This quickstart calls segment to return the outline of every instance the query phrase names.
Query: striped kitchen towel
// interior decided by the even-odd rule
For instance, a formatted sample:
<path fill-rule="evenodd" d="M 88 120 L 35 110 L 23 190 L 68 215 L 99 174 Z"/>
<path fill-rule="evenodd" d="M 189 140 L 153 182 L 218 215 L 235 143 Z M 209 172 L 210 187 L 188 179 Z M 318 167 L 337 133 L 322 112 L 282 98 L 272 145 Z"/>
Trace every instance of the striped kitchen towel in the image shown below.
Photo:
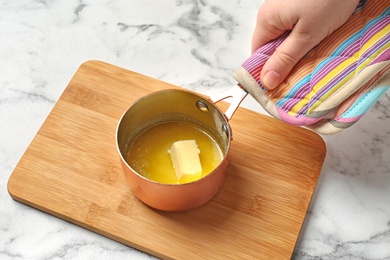
<path fill-rule="evenodd" d="M 281 85 L 272 90 L 265 89 L 260 82 L 260 72 L 265 62 L 275 50 L 288 35 L 287 33 L 263 46 L 253 53 L 234 74 L 235 79 L 273 116 L 290 124 L 306 126 L 322 134 L 333 134 L 349 127 L 360 119 L 390 87 L 390 0 L 367 0 L 361 2 L 349 20 L 341 27 L 326 38 L 301 59 Z"/>

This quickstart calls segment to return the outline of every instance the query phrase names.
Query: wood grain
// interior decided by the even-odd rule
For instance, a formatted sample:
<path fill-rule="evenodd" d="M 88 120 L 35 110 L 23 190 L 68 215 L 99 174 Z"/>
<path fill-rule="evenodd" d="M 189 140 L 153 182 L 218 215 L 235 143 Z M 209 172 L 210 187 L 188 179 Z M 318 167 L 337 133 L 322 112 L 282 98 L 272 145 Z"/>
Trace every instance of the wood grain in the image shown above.
<path fill-rule="evenodd" d="M 325 157 L 326 149 L 323 140 L 315 133 L 305 129 L 287 125 L 275 119 L 242 108 L 238 109 L 230 122 L 233 132 L 229 167 L 227 177 L 221 190 L 212 200 L 202 207 L 183 213 L 169 213 L 153 210 L 136 199 L 127 186 L 121 171 L 115 143 L 116 125 L 123 112 L 137 99 L 154 91 L 177 87 L 161 81 L 99 61 L 90 61 L 81 65 L 21 159 L 8 181 L 8 190 L 13 199 L 160 258 L 173 259 L 290 259 Z M 227 103 L 217 103 L 222 109 L 226 109 Z"/>

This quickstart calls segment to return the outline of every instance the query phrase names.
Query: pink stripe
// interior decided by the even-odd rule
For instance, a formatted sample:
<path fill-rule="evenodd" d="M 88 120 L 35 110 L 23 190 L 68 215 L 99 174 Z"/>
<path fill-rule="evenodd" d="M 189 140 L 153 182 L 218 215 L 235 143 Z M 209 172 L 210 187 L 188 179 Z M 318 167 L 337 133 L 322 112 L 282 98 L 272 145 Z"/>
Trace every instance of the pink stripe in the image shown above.
<path fill-rule="evenodd" d="M 354 42 L 348 46 L 345 50 L 341 52 L 340 56 L 349 57 L 354 56 L 352 55 L 359 51 L 361 46 L 359 41 L 356 41 Z"/>
<path fill-rule="evenodd" d="M 362 118 L 363 115 L 359 116 L 350 118 L 344 118 L 338 117 L 333 120 L 344 123 L 352 123 L 357 121 L 361 118 Z"/>
<path fill-rule="evenodd" d="M 297 103 L 301 101 L 304 96 L 302 97 L 297 95 L 297 93 L 293 96 L 295 97 L 290 97 L 290 99 L 282 105 L 283 110 L 288 111 L 290 111 L 292 107 L 294 107 Z M 298 92 L 310 92 L 311 88 L 311 86 L 310 81 L 300 88 Z M 303 95 L 305 95 L 304 93 Z"/>
<path fill-rule="evenodd" d="M 343 62 L 349 58 L 345 57 L 332 57 L 334 58 L 330 59 L 329 60 L 325 66 L 312 77 L 311 83 L 313 86 L 315 85 L 323 78 L 332 71 Z M 314 73 L 314 72 L 315 71 L 311 72 Z"/>
<path fill-rule="evenodd" d="M 265 62 L 269 57 L 265 57 L 264 55 L 252 55 L 250 59 L 246 60 L 249 62 L 245 62 L 243 65 L 244 69 L 245 68 L 250 74 L 252 70 L 256 69 L 259 65 L 263 65 Z"/>
<path fill-rule="evenodd" d="M 315 74 L 310 83 L 314 86 L 325 76 L 331 71 L 335 69 L 338 65 L 352 56 L 359 50 L 362 44 L 362 40 L 357 40 L 352 44 L 347 47 L 340 55 L 348 57 L 336 57 L 327 64 L 316 74 Z M 287 102 L 283 105 L 283 109 L 290 111 L 294 105 L 298 102 L 297 99 L 306 96 L 311 90 L 311 88 L 303 87 L 294 94 L 295 99 L 290 100 L 292 102 Z M 370 38 L 387 24 L 384 18 L 383 20 L 369 28 L 368 33 L 363 36 L 371 36 Z M 377 43 L 368 50 L 361 57 L 367 56 L 365 54 L 376 50 L 378 45 L 380 45 L 390 37 L 388 34 L 386 37 Z M 333 82 L 332 84 L 324 86 L 319 92 L 328 91 L 329 87 L 332 87 Z M 298 113 L 299 114 L 306 112 L 308 107 L 304 105 Z M 318 100 L 312 100 L 308 105 L 310 105 Z M 340 72 L 340 74 L 344 74 L 347 68 Z M 340 76 L 336 76 L 337 79 Z M 319 97 L 317 92 L 317 97 Z"/>
<path fill-rule="evenodd" d="M 276 107 L 278 114 L 281 120 L 285 122 L 293 125 L 302 126 L 310 125 L 315 123 L 321 120 L 321 118 L 308 118 L 303 116 L 297 117 L 293 117 L 289 115 L 278 107 Z"/>
<path fill-rule="evenodd" d="M 368 49 L 362 54 L 363 59 L 360 60 L 366 60 L 368 58 L 372 58 L 371 56 L 379 49 L 387 43 L 390 39 L 390 34 L 389 34 L 382 38 Z"/>
<path fill-rule="evenodd" d="M 377 33 L 390 23 L 390 17 L 383 17 L 385 18 L 381 20 L 368 29 L 368 31 L 362 35 L 361 45 L 365 44 L 370 39 Z"/>
<path fill-rule="evenodd" d="M 385 61 L 390 60 L 390 49 L 388 49 L 386 50 L 382 53 L 373 61 L 372 61 L 370 65 L 381 62 Z"/>
<path fill-rule="evenodd" d="M 333 78 L 329 82 L 316 92 L 316 94 L 312 96 L 312 97 L 308 103 L 298 111 L 298 114 L 303 114 L 307 112 L 309 108 L 313 106 L 314 103 L 321 99 L 323 95 L 324 95 L 332 89 L 336 84 L 338 82 L 345 78 L 348 75 L 354 71 L 356 67 L 356 63 L 354 63 L 347 67 L 338 74 Z"/>

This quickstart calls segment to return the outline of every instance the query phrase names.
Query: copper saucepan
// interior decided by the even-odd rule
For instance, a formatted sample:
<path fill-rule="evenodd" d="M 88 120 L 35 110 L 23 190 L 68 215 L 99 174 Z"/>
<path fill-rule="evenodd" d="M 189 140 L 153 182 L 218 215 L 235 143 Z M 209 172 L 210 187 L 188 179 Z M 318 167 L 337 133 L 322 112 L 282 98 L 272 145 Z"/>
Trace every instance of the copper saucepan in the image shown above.
<path fill-rule="evenodd" d="M 218 96 L 207 98 L 187 90 L 171 89 L 154 92 L 139 99 L 134 103 L 130 107 L 123 115 L 118 123 L 116 135 L 117 148 L 120 156 L 121 166 L 127 182 L 135 196 L 143 202 L 151 207 L 159 210 L 176 212 L 188 210 L 201 206 L 215 196 L 222 186 L 225 177 L 232 134 L 229 122 L 233 114 L 247 94 L 239 85 Z M 217 140 L 221 147 L 223 158 L 220 164 L 212 172 L 198 180 L 192 182 L 181 184 L 164 184 L 149 179 L 136 172 L 125 160 L 127 152 L 129 141 L 138 135 L 145 129 L 153 125 L 165 122 L 170 120 L 183 120 L 198 124 L 207 129 Z M 224 114 L 214 103 L 230 97 L 233 98 L 229 107 Z"/>

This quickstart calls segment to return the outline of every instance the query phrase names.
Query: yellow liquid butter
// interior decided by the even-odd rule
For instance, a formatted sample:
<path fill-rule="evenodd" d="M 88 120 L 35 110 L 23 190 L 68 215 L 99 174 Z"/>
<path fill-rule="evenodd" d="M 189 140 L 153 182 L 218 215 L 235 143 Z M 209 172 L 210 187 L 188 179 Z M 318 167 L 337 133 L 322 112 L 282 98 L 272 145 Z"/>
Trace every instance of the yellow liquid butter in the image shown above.
<path fill-rule="evenodd" d="M 191 123 L 180 121 L 168 122 L 155 125 L 147 129 L 129 145 L 127 156 L 127 162 L 135 171 L 147 178 L 160 183 L 173 184 L 185 183 L 194 181 L 200 177 L 186 176 L 178 180 L 168 151 L 174 142 L 184 140 L 195 140 L 200 151 L 199 155 L 202 168 L 202 177 L 210 173 L 219 165 L 223 158 L 223 154 L 221 149 L 217 142 L 203 129 L 197 125 Z"/>

